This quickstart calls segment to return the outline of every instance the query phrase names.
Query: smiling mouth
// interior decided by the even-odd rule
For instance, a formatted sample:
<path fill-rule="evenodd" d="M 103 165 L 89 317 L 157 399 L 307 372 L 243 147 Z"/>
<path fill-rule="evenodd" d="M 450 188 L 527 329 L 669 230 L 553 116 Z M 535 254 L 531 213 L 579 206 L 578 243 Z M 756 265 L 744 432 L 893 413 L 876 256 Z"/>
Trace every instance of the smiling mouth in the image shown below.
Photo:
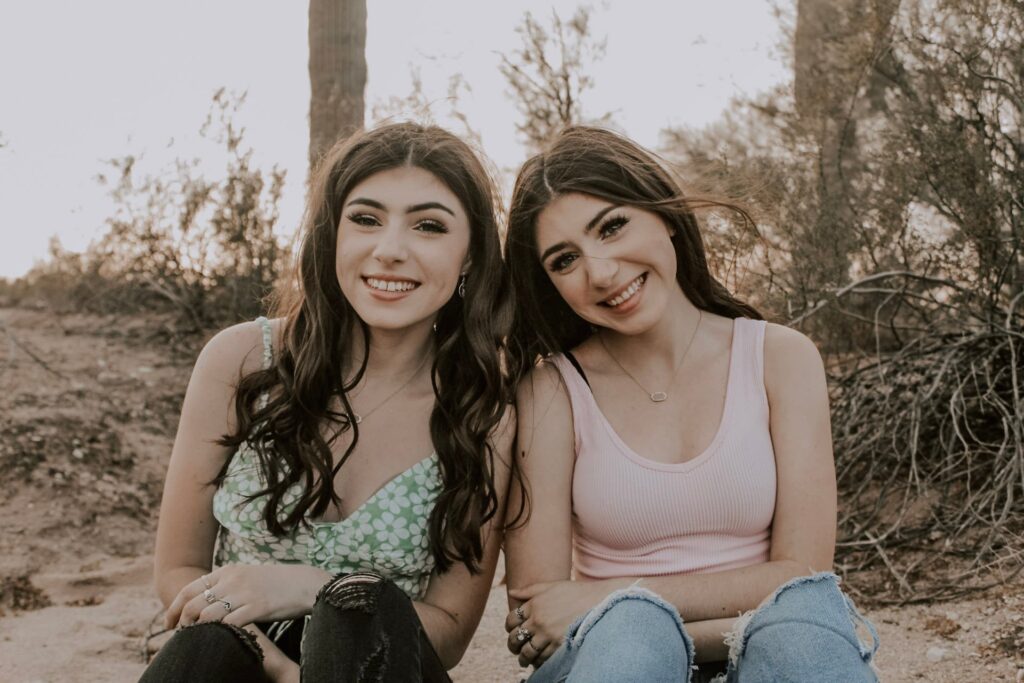
<path fill-rule="evenodd" d="M 374 277 L 363 277 L 362 279 L 370 289 L 381 292 L 390 293 L 403 293 L 411 291 L 419 287 L 420 283 L 411 280 L 399 279 L 389 279 Z"/>
<path fill-rule="evenodd" d="M 598 304 L 606 307 L 615 308 L 625 303 L 634 297 L 640 290 L 646 281 L 647 273 L 643 273 L 629 284 L 626 289 L 614 297 L 601 302 Z"/>

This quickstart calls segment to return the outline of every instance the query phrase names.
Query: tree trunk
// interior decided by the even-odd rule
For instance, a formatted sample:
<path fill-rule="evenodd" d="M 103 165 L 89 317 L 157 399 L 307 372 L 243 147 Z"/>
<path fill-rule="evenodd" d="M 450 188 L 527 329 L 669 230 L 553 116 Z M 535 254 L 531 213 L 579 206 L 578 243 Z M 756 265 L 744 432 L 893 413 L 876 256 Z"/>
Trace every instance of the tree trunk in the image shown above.
<path fill-rule="evenodd" d="M 309 160 L 311 170 L 336 141 L 361 128 L 364 122 L 364 92 L 367 76 L 365 53 L 367 11 L 365 0 L 310 0 L 308 33 L 309 45 L 309 71 L 311 87 Z"/>
<path fill-rule="evenodd" d="M 816 232 L 818 251 L 815 257 L 832 286 L 848 280 L 849 254 L 853 249 L 856 232 L 856 218 L 850 212 L 848 176 L 855 171 L 858 153 L 857 123 L 879 114 L 884 101 L 875 95 L 877 74 L 873 67 L 883 55 L 889 39 L 889 26 L 899 6 L 898 0 L 798 0 L 794 50 L 794 90 L 796 110 L 805 128 L 816 136 L 818 144 L 820 208 Z"/>

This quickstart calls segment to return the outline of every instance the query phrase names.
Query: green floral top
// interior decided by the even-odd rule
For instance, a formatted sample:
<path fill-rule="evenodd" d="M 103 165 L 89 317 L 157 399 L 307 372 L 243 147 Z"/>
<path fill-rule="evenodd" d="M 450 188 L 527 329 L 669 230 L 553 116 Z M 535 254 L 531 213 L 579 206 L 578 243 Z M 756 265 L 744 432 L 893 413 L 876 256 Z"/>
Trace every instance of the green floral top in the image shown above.
<path fill-rule="evenodd" d="M 243 445 L 234 454 L 223 483 L 213 497 L 213 512 L 221 526 L 215 557 L 216 564 L 302 563 L 319 567 L 332 574 L 371 570 L 389 578 L 412 599 L 422 599 L 435 561 L 429 547 L 427 521 L 441 489 L 441 481 L 436 454 L 432 454 L 393 478 L 348 517 L 336 522 L 312 522 L 283 537 L 271 535 L 263 520 L 264 499 L 247 501 L 245 497 L 263 488 L 257 457 L 251 446 Z M 264 340 L 264 368 L 272 362 L 270 322 L 260 317 Z M 302 494 L 298 483 L 286 492 L 280 507 L 286 514 Z"/>

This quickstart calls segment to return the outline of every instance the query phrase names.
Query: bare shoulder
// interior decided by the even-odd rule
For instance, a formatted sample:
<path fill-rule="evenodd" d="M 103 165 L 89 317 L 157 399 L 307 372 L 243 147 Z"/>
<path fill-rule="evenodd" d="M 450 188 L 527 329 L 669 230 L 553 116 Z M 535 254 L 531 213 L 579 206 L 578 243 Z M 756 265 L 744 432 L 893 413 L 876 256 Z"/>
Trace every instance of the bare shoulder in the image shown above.
<path fill-rule="evenodd" d="M 764 368 L 765 384 L 770 394 L 785 391 L 801 391 L 811 386 L 824 383 L 825 375 L 821 355 L 817 347 L 811 339 L 799 331 L 780 324 L 768 323 L 765 330 L 764 349 Z"/>
<path fill-rule="evenodd" d="M 775 323 L 767 323 L 765 333 L 764 349 L 766 368 L 769 363 L 773 365 L 786 366 L 792 364 L 800 366 L 818 366 L 822 364 L 820 352 L 814 342 L 807 336 L 795 329 Z"/>
<path fill-rule="evenodd" d="M 263 327 L 259 321 L 246 321 L 221 330 L 208 341 L 200 353 L 196 363 L 196 370 L 211 378 L 215 378 L 230 383 L 237 382 L 238 378 L 260 369 L 263 363 L 264 346 Z M 273 347 L 277 347 L 281 332 L 282 319 L 270 320 L 272 333 Z"/>
<path fill-rule="evenodd" d="M 545 412 L 549 409 L 569 408 L 568 393 L 560 371 L 551 361 L 541 361 L 533 367 L 529 373 L 520 381 L 517 390 L 517 403 L 520 419 L 533 413 Z"/>

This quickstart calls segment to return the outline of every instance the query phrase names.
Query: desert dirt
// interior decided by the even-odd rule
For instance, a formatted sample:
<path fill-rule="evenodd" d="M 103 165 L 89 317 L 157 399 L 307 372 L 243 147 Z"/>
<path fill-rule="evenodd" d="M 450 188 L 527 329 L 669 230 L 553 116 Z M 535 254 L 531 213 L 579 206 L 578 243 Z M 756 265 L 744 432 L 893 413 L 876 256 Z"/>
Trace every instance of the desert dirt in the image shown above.
<path fill-rule="evenodd" d="M 66 681 L 133 681 L 142 674 L 147 653 L 161 640 L 150 638 L 161 610 L 152 588 L 152 549 L 163 476 L 189 371 L 202 339 L 177 337 L 169 320 L 158 316 L 128 317 L 56 314 L 42 310 L 0 309 L 0 542 L 0 683 Z M 1020 580 L 965 599 L 945 603 L 881 608 L 861 605 L 880 633 L 883 646 L 876 660 L 883 681 L 1024 681 L 1024 581 Z M 495 586 L 471 648 L 453 674 L 454 681 L 518 681 L 523 673 L 504 648 L 505 601 L 502 586 Z"/>

